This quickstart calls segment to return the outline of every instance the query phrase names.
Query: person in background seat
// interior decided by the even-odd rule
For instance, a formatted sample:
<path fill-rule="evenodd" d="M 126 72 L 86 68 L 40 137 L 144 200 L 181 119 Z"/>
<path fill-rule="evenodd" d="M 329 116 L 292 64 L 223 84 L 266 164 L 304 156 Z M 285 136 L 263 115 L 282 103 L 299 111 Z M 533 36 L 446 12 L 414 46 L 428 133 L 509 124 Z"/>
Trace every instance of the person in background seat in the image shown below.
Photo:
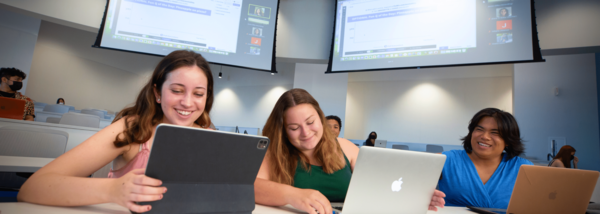
<path fill-rule="evenodd" d="M 22 81 L 26 78 L 26 74 L 22 71 L 16 68 L 6 68 L 2 67 L 4 68 L 0 68 L 0 76 L 1 80 L 0 85 L 0 96 L 5 97 L 23 100 L 25 100 L 26 104 L 24 109 L 23 120 L 33 121 L 35 117 L 34 103 L 30 98 L 18 92 L 22 87 Z"/>
<path fill-rule="evenodd" d="M 338 116 L 332 115 L 330 115 L 326 117 L 328 126 L 333 130 L 335 136 L 338 138 L 342 127 L 341 120 Z"/>
<path fill-rule="evenodd" d="M 561 148 L 555 157 L 551 161 L 548 166 L 553 167 L 571 168 L 571 160 L 573 163 L 573 168 L 577 169 L 578 159 L 578 157 L 574 156 L 576 151 L 572 146 L 566 145 L 562 147 Z"/>
<path fill-rule="evenodd" d="M 62 98 L 58 98 L 56 104 L 65 105 L 66 104 L 64 99 Z"/>
<path fill-rule="evenodd" d="M 363 145 L 368 146 L 374 147 L 376 145 L 374 144 L 376 139 L 377 139 L 377 133 L 374 131 L 372 131 L 369 135 L 366 141 L 365 141 Z"/>

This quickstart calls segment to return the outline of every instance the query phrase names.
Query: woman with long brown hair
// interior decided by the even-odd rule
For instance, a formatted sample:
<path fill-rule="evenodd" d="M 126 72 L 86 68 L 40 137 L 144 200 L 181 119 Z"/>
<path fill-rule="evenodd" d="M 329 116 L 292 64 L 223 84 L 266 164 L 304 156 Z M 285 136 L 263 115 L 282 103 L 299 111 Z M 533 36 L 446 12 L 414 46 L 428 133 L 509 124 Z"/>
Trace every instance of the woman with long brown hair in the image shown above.
<path fill-rule="evenodd" d="M 302 89 L 293 89 L 284 93 L 278 100 L 263 129 L 263 135 L 269 138 L 271 143 L 258 174 L 255 184 L 255 197 L 256 203 L 272 206 L 279 206 L 290 204 L 294 207 L 312 214 L 320 213 L 324 214 L 332 213 L 331 201 L 344 201 L 359 150 L 354 144 L 344 138 L 336 138 L 331 129 L 327 128 L 326 119 L 316 100 L 306 91 Z M 435 206 L 444 206 L 443 193 L 436 191 L 429 209 L 436 210 Z"/>
<path fill-rule="evenodd" d="M 213 100 L 213 78 L 207 61 L 199 54 L 189 51 L 174 51 L 160 61 L 153 73 L 151 78 L 139 94 L 134 105 L 121 111 L 113 123 L 34 173 L 23 185 L 18 196 L 18 201 L 57 206 L 79 206 L 104 203 L 116 203 L 135 212 L 145 212 L 151 209 L 150 205 L 138 206 L 135 202 L 153 201 L 160 200 L 167 189 L 161 186 L 161 181 L 143 175 L 147 163 L 155 129 L 159 123 L 165 123 L 206 129 L 211 123 L 209 116 Z M 114 160 L 113 169 L 108 178 L 88 178 L 86 177 Z"/>
<path fill-rule="evenodd" d="M 578 159 L 575 155 L 576 150 L 571 146 L 567 145 L 566 145 L 562 147 L 554 158 L 549 164 L 548 166 L 553 167 L 571 168 L 571 161 L 573 161 L 573 168 L 577 169 Z"/>

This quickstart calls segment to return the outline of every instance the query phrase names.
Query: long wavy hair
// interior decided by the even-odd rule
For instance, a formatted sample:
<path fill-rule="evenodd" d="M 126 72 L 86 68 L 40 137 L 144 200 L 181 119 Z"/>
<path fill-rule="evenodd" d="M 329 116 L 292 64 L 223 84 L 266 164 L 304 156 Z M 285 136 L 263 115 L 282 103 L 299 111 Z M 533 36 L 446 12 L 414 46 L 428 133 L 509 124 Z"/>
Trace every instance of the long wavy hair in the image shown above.
<path fill-rule="evenodd" d="M 134 105 L 126 108 L 119 112 L 113 121 L 114 122 L 122 118 L 126 118 L 125 125 L 125 130 L 115 138 L 114 145 L 119 148 L 134 143 L 143 143 L 149 140 L 153 133 L 153 128 L 163 120 L 164 114 L 161 107 L 161 104 L 156 102 L 157 99 L 154 93 L 155 86 L 159 94 L 163 85 L 171 71 L 175 70 L 181 67 L 196 66 L 200 68 L 206 76 L 208 81 L 207 98 L 204 110 L 200 117 L 194 123 L 205 128 L 211 126 L 211 120 L 209 116 L 213 101 L 213 77 L 208 63 L 200 54 L 190 51 L 181 50 L 172 52 L 161 60 L 156 67 L 150 79 L 140 92 Z"/>
<path fill-rule="evenodd" d="M 292 144 L 288 138 L 285 127 L 284 120 L 285 111 L 290 108 L 302 104 L 310 104 L 317 112 L 322 124 L 323 130 L 323 134 L 313 153 L 315 158 L 322 166 L 324 172 L 331 174 L 345 167 L 345 163 L 343 160 L 343 153 L 334 133 L 327 126 L 325 116 L 318 103 L 308 92 L 302 89 L 291 89 L 280 96 L 263 129 L 263 135 L 270 139 L 270 145 L 268 148 L 267 157 L 271 164 L 269 171 L 270 177 L 272 181 L 284 184 L 293 185 L 293 180 L 299 159 L 302 167 L 306 170 L 310 170 L 310 166 L 309 159 Z"/>
<path fill-rule="evenodd" d="M 560 159 L 563 163 L 566 169 L 567 168 L 571 168 L 571 157 L 572 157 L 571 153 L 576 152 L 576 151 L 572 146 L 566 145 L 562 147 L 561 148 L 557 154 L 554 158 L 555 159 Z"/>

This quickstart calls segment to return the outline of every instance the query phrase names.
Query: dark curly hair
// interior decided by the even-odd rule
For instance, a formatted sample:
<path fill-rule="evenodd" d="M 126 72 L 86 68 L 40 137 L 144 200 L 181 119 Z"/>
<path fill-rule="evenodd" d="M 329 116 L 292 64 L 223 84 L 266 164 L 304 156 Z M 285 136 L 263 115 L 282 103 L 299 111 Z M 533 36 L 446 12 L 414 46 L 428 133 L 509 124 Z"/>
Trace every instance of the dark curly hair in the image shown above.
<path fill-rule="evenodd" d="M 469 132 L 468 135 L 462 138 L 463 146 L 466 152 L 470 154 L 473 149 L 471 143 L 472 134 L 474 130 L 481 120 L 486 117 L 490 117 L 494 118 L 497 123 L 499 135 L 505 142 L 506 147 L 505 149 L 508 160 L 523 153 L 524 151 L 523 141 L 520 136 L 520 131 L 517 122 L 513 116 L 509 113 L 496 108 L 487 108 L 480 111 L 474 115 L 469 124 L 468 128 Z"/>
<path fill-rule="evenodd" d="M 24 80 L 25 79 L 27 75 L 22 71 L 19 69 L 12 67 L 13 68 L 3 67 L 1 68 L 0 69 L 0 78 L 4 77 L 8 79 L 11 77 L 16 76 L 20 77 Z"/>

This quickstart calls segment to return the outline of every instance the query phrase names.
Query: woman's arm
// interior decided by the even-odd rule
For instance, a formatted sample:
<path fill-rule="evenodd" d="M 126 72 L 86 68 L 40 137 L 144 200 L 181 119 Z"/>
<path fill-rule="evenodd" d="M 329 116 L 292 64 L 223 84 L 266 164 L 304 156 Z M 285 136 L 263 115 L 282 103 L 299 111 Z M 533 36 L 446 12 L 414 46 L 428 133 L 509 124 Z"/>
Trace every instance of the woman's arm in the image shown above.
<path fill-rule="evenodd" d="M 255 185 L 255 199 L 256 203 L 271 206 L 282 206 L 289 204 L 296 208 L 312 214 L 323 213 L 332 213 L 332 208 L 327 198 L 317 190 L 296 188 L 292 186 L 275 182 L 269 180 L 269 162 L 267 156 L 265 156 L 254 185 Z"/>
<path fill-rule="evenodd" d="M 58 206 L 78 206 L 114 202 L 137 212 L 143 212 L 149 210 L 149 206 L 134 205 L 133 201 L 153 201 L 162 198 L 162 193 L 167 189 L 158 187 L 161 181 L 144 176 L 142 170 L 135 170 L 118 179 L 100 178 L 86 178 L 91 174 L 112 161 L 125 151 L 127 147 L 116 148 L 113 143 L 117 135 L 124 131 L 124 119 L 121 119 L 98 132 L 84 142 L 60 156 L 33 174 L 22 187 L 17 197 L 19 201 Z"/>
<path fill-rule="evenodd" d="M 355 167 L 357 156 L 358 158 L 359 149 L 355 144 L 346 139 L 342 138 L 337 138 L 338 142 L 340 145 L 344 153 L 348 159 L 350 163 L 351 167 L 351 170 L 354 171 L 354 165 Z"/>

